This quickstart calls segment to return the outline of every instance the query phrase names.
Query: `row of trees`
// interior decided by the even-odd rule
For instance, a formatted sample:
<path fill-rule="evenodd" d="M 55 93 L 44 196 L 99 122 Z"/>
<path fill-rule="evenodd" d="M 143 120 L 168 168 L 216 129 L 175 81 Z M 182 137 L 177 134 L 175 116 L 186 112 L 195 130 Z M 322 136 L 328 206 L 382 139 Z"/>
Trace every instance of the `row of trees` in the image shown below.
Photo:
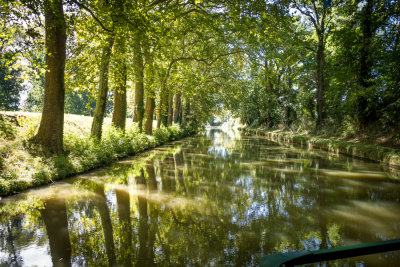
<path fill-rule="evenodd" d="M 212 9 L 215 7 L 192 2 L 182 3 L 178 1 L 113 1 L 50 0 L 46 1 L 17 1 L 5 4 L 2 13 L 2 20 L 17 30 L 3 37 L 11 41 L 8 50 L 18 57 L 20 62 L 25 62 L 25 68 L 31 88 L 28 94 L 27 105 L 43 105 L 41 122 L 34 141 L 47 147 L 54 152 L 63 153 L 63 123 L 66 89 L 69 95 L 79 95 L 80 99 L 69 97 L 71 106 L 81 106 L 82 101 L 89 100 L 88 91 L 95 100 L 91 136 L 96 139 L 101 139 L 103 122 L 107 105 L 112 95 L 112 121 L 114 126 L 124 130 L 129 101 L 127 94 L 135 95 L 131 106 L 133 121 L 138 123 L 139 130 L 151 135 L 155 114 L 157 118 L 157 127 L 166 126 L 189 121 L 205 121 L 216 103 L 212 96 L 216 77 L 213 71 L 229 55 L 235 53 L 233 48 L 226 45 L 222 40 L 221 25 L 213 20 Z M 44 95 L 44 102 L 40 102 L 40 95 Z"/>
<path fill-rule="evenodd" d="M 396 132 L 400 108 L 399 69 L 400 10 L 399 3 L 387 0 L 343 1 L 298 0 L 254 1 L 175 1 L 73 0 L 43 1 L 7 1 L 2 4 L 2 54 L 1 75 L 11 77 L 7 82 L 18 86 L 18 65 L 24 65 L 22 77 L 29 80 L 31 88 L 27 94 L 28 107 L 43 105 L 42 123 L 35 140 L 57 152 L 62 152 L 63 112 L 66 104 L 68 111 L 89 114 L 87 107 L 93 107 L 92 137 L 100 140 L 103 120 L 107 109 L 112 110 L 112 119 L 115 126 L 124 129 L 127 113 L 149 135 L 152 131 L 152 119 L 157 116 L 157 127 L 190 119 L 200 122 L 207 121 L 216 108 L 223 106 L 248 125 L 274 127 L 282 126 L 298 129 L 334 129 L 338 132 L 356 133 L 377 126 L 387 132 Z M 40 97 L 44 93 L 42 105 Z"/>
<path fill-rule="evenodd" d="M 330 128 L 339 133 L 345 131 L 352 133 L 367 132 L 372 128 L 378 128 L 385 133 L 396 132 L 399 128 L 398 119 L 400 115 L 399 65 L 400 59 L 400 4 L 396 1 L 377 0 L 355 1 L 290 0 L 284 1 L 242 3 L 231 12 L 237 11 L 246 16 L 239 16 L 235 23 L 242 25 L 241 38 L 244 42 L 248 58 L 247 78 L 243 79 L 237 98 L 230 101 L 231 108 L 247 124 L 257 126 L 277 127 L 281 125 L 294 128 L 325 130 Z"/>

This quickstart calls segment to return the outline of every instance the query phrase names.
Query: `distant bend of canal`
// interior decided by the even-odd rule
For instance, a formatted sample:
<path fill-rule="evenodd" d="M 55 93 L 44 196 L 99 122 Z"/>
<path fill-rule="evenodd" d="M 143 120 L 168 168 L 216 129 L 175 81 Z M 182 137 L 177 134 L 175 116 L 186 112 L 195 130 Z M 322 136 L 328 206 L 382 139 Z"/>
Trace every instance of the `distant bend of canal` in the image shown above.
<path fill-rule="evenodd" d="M 258 265 L 260 258 L 267 254 L 307 249 L 311 250 L 400 238 L 400 183 L 377 164 L 343 156 L 334 156 L 320 150 L 307 150 L 278 145 L 261 137 L 244 137 L 237 133 L 214 129 L 201 136 L 184 139 L 118 162 L 111 166 L 21 194 L 0 200 L 0 266 L 253 266 Z M 400 266 L 400 252 L 392 252 L 335 261 L 338 266 Z"/>

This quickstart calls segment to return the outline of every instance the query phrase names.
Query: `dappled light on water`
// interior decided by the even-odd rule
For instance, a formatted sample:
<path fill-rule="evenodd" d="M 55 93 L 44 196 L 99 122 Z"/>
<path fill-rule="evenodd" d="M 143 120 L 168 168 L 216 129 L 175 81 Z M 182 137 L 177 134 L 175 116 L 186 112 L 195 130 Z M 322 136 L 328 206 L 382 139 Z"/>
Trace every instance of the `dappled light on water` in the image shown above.
<path fill-rule="evenodd" d="M 368 179 L 384 179 L 389 178 L 387 174 L 383 172 L 370 172 L 366 171 L 360 172 L 353 172 L 333 170 L 319 169 L 319 172 L 324 175 L 328 176 L 332 176 L 338 178 L 349 178 Z"/>
<path fill-rule="evenodd" d="M 341 156 L 333 156 L 323 151 L 294 149 L 281 146 L 264 138 L 238 136 L 236 132 L 228 134 L 220 130 L 211 129 L 205 136 L 185 139 L 116 163 L 112 166 L 78 176 L 55 184 L 2 200 L 0 204 L 0 265 L 32 265 L 50 266 L 60 262 L 65 266 L 150 266 L 154 265 L 169 266 L 252 266 L 256 265 L 264 254 L 307 249 L 317 249 L 399 238 L 400 218 L 400 182 L 392 178 L 377 164 Z M 389 265 L 394 266 L 400 262 L 400 254 L 395 252 L 377 256 L 342 260 L 334 262 L 337 266 L 362 264 Z"/>

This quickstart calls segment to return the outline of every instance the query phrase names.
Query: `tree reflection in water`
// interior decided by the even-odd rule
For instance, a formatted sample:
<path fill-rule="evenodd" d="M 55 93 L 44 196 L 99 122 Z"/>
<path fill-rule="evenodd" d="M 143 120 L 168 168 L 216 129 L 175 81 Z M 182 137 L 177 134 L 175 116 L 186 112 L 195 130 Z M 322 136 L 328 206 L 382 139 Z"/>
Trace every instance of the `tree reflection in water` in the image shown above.
<path fill-rule="evenodd" d="M 248 137 L 234 138 L 220 131 L 213 131 L 207 136 L 190 138 L 115 164 L 111 167 L 68 180 L 71 194 L 39 200 L 45 205 L 33 205 L 28 196 L 21 196 L 17 202 L 18 210 L 11 213 L 13 205 L 1 204 L 0 263 L 16 266 L 26 264 L 23 247 L 28 245 L 34 249 L 40 249 L 46 244 L 53 264 L 102 266 L 203 265 L 229 265 L 242 266 L 257 265 L 262 255 L 291 250 L 314 249 L 397 238 L 400 225 L 400 183 L 388 178 L 379 165 L 345 157 L 332 157 L 328 153 L 282 147 L 261 137 Z M 360 262 L 373 265 L 396 265 L 400 260 L 398 252 L 334 262 L 338 265 L 353 265 Z M 40 237 L 40 232 L 47 233 L 48 239 Z M 30 237 L 22 241 L 22 236 Z"/>
<path fill-rule="evenodd" d="M 131 216 L 130 211 L 131 208 L 130 203 L 130 195 L 128 191 L 119 189 L 115 189 L 118 211 L 118 216 L 119 218 L 118 222 L 119 236 L 119 262 L 123 263 L 124 266 L 132 266 L 133 258 L 131 251 L 133 250 L 132 229 L 132 224 L 130 216 Z"/>
<path fill-rule="evenodd" d="M 68 228 L 67 210 L 66 205 L 65 199 L 61 198 L 54 198 L 45 200 L 44 205 L 44 209 L 41 209 L 40 212 L 45 225 L 47 235 L 49 240 L 50 252 L 53 266 L 71 266 L 71 247 Z"/>

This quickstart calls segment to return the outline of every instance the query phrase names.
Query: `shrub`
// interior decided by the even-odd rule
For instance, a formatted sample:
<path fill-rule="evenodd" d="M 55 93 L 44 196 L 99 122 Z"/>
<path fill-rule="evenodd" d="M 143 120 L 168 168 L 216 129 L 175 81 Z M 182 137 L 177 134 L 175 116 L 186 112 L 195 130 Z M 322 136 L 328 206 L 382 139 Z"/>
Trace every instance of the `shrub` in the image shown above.
<path fill-rule="evenodd" d="M 203 130 L 197 123 L 193 121 L 189 121 L 188 123 L 184 124 L 180 131 L 181 132 L 181 136 L 188 136 L 193 135 L 200 131 L 201 130 Z"/>
<path fill-rule="evenodd" d="M 15 139 L 16 135 L 15 134 L 15 127 L 13 124 L 7 117 L 0 114 L 0 138 L 6 139 L 7 140 L 11 140 Z"/>
<path fill-rule="evenodd" d="M 154 147 L 165 143 L 170 140 L 174 140 L 195 133 L 195 124 L 189 124 L 184 128 L 174 126 L 155 130 L 152 137 L 143 133 L 139 133 L 137 125 L 134 123 L 124 132 L 110 125 L 103 126 L 103 137 L 101 141 L 93 139 L 87 137 L 89 131 L 83 127 L 81 121 L 66 124 L 64 132 L 64 149 L 66 153 L 63 155 L 55 155 L 38 145 L 33 144 L 28 141 L 33 136 L 36 131 L 39 119 L 35 118 L 23 117 L 19 122 L 20 126 L 15 135 L 16 139 L 7 143 L 0 144 L 0 195 L 5 195 L 24 190 L 31 187 L 41 185 L 76 174 L 81 173 L 102 166 L 107 165 L 119 158 L 134 154 Z"/>
<path fill-rule="evenodd" d="M 181 137 L 181 133 L 179 127 L 175 126 L 171 126 L 167 128 L 167 129 L 169 133 L 169 140 L 175 140 Z"/>
<path fill-rule="evenodd" d="M 19 134 L 22 139 L 24 140 L 28 140 L 32 138 L 34 136 L 38 129 L 40 120 L 40 117 L 31 117 L 21 116 L 19 117 L 18 118 L 18 122 L 21 127 L 19 130 Z"/>
<path fill-rule="evenodd" d="M 170 134 L 167 128 L 161 127 L 163 128 L 156 129 L 153 133 L 154 138 L 155 138 L 157 146 L 158 145 L 160 145 L 168 141 L 170 136 Z"/>

